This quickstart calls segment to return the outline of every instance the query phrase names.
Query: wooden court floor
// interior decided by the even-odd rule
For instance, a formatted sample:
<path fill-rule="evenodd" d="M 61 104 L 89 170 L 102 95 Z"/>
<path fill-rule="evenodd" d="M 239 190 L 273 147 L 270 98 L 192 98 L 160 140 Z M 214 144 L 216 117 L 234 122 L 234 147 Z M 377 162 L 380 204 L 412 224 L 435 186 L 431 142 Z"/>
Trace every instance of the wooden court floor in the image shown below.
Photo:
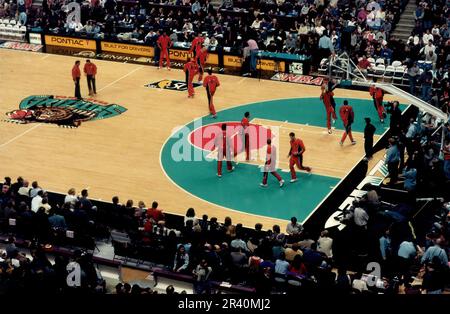
<path fill-rule="evenodd" d="M 44 189 L 64 193 L 72 186 L 78 190 L 89 188 L 90 197 L 109 201 L 114 195 L 118 195 L 123 203 L 132 198 L 136 204 L 142 199 L 148 206 L 155 199 L 165 211 L 184 215 L 188 207 L 194 207 L 199 217 L 204 213 L 222 219 L 229 215 L 235 223 L 240 222 L 249 227 L 260 221 L 267 229 L 277 222 L 284 228 L 286 221 L 227 210 L 203 201 L 181 190 L 168 179 L 161 168 L 159 159 L 161 148 L 175 127 L 184 125 L 207 113 L 206 94 L 203 88 L 196 88 L 196 98 L 188 100 L 186 92 L 147 88 L 143 85 L 167 79 L 184 81 L 184 73 L 180 70 L 162 70 L 149 66 L 94 60 L 98 67 L 96 99 L 123 106 L 128 109 L 124 114 L 108 119 L 87 122 L 75 129 L 62 128 L 51 124 L 32 124 L 22 125 L 0 122 L 0 176 L 10 176 L 14 179 L 20 175 L 31 181 L 36 179 Z M 72 57 L 0 49 L 0 120 L 6 118 L 5 113 L 18 108 L 20 101 L 29 95 L 50 95 L 73 96 L 74 90 L 70 71 L 76 58 Z M 321 91 L 319 87 L 231 76 L 219 75 L 221 85 L 216 94 L 215 103 L 218 111 L 241 104 L 272 99 L 302 97 L 318 97 Z M 336 89 L 335 97 L 368 98 L 368 92 Z M 330 162 L 322 165 L 342 175 L 344 170 Z M 87 97 L 86 81 L 83 76 L 81 87 L 83 97 Z M 307 158 L 313 160 L 315 147 Z M 357 150 L 362 151 L 362 140 Z"/>

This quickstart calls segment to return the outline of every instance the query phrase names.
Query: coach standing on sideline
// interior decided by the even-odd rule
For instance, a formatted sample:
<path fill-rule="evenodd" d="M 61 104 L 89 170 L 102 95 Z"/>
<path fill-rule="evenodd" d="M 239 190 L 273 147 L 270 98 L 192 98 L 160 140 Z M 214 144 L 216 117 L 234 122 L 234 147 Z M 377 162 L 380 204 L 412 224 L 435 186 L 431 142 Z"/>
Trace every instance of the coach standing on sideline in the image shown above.
<path fill-rule="evenodd" d="M 89 91 L 89 96 L 96 95 L 96 84 L 95 77 L 97 73 L 97 68 L 95 64 L 93 63 L 88 59 L 85 64 L 84 67 L 84 73 L 86 74 L 87 78 L 87 83 Z"/>
<path fill-rule="evenodd" d="M 81 61 L 77 60 L 74 65 L 72 69 L 72 76 L 75 86 L 75 97 L 80 100 L 82 99 L 80 89 L 80 80 L 81 74 L 79 66 L 80 66 L 80 62 Z"/>
<path fill-rule="evenodd" d="M 375 126 L 371 124 L 371 119 L 367 117 L 365 119 L 366 125 L 364 131 L 364 137 L 365 141 L 364 143 L 365 155 L 366 153 L 365 159 L 368 160 L 372 158 L 373 154 L 373 140 L 374 134 L 376 130 Z"/>

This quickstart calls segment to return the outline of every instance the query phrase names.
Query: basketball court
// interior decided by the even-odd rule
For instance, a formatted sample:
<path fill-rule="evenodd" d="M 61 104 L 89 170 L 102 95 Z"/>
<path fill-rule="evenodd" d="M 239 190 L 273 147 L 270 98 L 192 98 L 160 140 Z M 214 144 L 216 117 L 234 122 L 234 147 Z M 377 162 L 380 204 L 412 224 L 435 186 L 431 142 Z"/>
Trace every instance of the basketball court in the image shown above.
<path fill-rule="evenodd" d="M 72 97 L 74 92 L 71 70 L 76 58 L 64 56 L 0 49 L 0 175 L 13 177 L 22 176 L 31 181 L 36 180 L 47 190 L 64 193 L 73 186 L 78 191 L 88 187 L 91 198 L 109 200 L 116 194 L 122 203 L 129 199 L 144 201 L 148 207 L 156 199 L 164 211 L 184 215 L 188 207 L 195 208 L 197 215 L 206 214 L 222 221 L 226 216 L 249 227 L 260 221 L 266 229 L 276 223 L 283 225 L 293 215 L 303 221 L 364 155 L 363 144 L 364 117 L 370 117 L 377 129 L 376 138 L 386 131 L 390 121 L 381 124 L 368 93 L 346 89 L 334 90 L 338 109 L 344 99 L 348 99 L 355 112 L 353 132 L 357 145 L 352 146 L 348 141 L 342 148 L 338 143 L 343 131 L 342 121 L 338 120 L 331 135 L 326 132 L 325 108 L 319 97 L 321 87 L 231 76 L 218 75 L 221 84 L 215 96 L 215 104 L 219 119 L 212 119 L 208 114 L 206 93 L 203 87 L 195 87 L 196 97 L 188 100 L 186 91 L 180 90 L 185 76 L 181 70 L 165 70 L 150 66 L 94 60 L 98 68 L 96 97 L 88 99 L 86 80 L 82 78 L 81 91 L 87 102 L 79 103 L 66 98 L 39 98 L 40 95 Z M 281 190 L 275 179 L 269 176 L 269 187 L 262 189 L 259 185 L 262 175 L 259 169 L 263 162 L 264 145 L 260 143 L 252 152 L 255 159 L 250 162 L 239 162 L 232 173 L 225 172 L 221 179 L 217 178 L 214 154 L 189 140 L 194 132 L 210 124 L 239 123 L 245 111 L 251 112 L 251 123 L 272 132 L 278 147 L 279 172 L 287 183 Z M 41 122 L 22 124 L 8 122 L 7 113 L 39 104 L 49 104 L 53 107 L 76 106 L 76 113 L 85 119 L 78 128 Z M 290 185 L 288 168 L 289 132 L 293 132 L 305 142 L 304 164 L 313 167 L 312 175 L 299 171 L 299 182 Z M 191 158 L 203 150 L 204 158 L 173 159 L 174 144 L 187 148 L 182 152 Z"/>

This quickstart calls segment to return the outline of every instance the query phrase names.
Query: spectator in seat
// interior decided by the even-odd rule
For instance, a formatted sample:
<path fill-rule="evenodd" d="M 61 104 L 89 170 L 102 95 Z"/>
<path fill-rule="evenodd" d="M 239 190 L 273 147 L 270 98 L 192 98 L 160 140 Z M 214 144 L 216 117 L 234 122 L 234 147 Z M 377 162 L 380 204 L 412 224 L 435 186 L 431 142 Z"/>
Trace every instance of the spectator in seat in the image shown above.
<path fill-rule="evenodd" d="M 30 191 L 30 198 L 33 198 L 37 195 L 39 190 L 42 190 L 39 186 L 37 181 L 33 181 L 32 183 L 32 187 Z"/>
<path fill-rule="evenodd" d="M 74 188 L 70 188 L 72 189 L 69 189 L 66 196 L 65 195 L 64 203 L 70 203 L 71 205 L 75 205 L 75 204 L 78 200 L 78 199 L 76 195 L 76 190 Z"/>
<path fill-rule="evenodd" d="M 277 260 L 276 259 L 275 266 L 275 274 L 279 276 L 286 276 L 289 269 L 289 263 L 285 258 L 285 254 L 283 253 L 282 252 Z"/>
<path fill-rule="evenodd" d="M 188 271 L 189 261 L 189 255 L 186 253 L 184 245 L 180 245 L 177 250 L 176 254 L 175 254 L 173 270 L 175 272 L 186 272 Z"/>
<path fill-rule="evenodd" d="M 367 70 L 371 68 L 372 67 L 370 63 L 365 55 L 363 55 L 361 59 L 361 61 L 360 59 L 357 65 L 357 68 L 365 75 L 367 75 Z"/>
<path fill-rule="evenodd" d="M 184 222 L 185 226 L 187 221 L 192 221 L 193 226 L 194 225 L 198 224 L 198 220 L 195 216 L 196 214 L 194 208 L 189 208 L 186 213 L 186 214 L 184 218 Z"/>
<path fill-rule="evenodd" d="M 87 189 L 83 189 L 81 192 L 81 196 L 79 200 L 80 202 L 81 207 L 86 211 L 89 212 L 92 208 L 93 206 L 91 202 L 88 198 L 88 191 Z"/>
<path fill-rule="evenodd" d="M 32 198 L 31 205 L 31 210 L 36 213 L 41 206 L 44 194 L 45 193 L 41 190 L 39 190 L 36 196 Z"/>
<path fill-rule="evenodd" d="M 303 252 L 300 249 L 298 244 L 297 243 L 293 243 L 291 247 L 287 247 L 284 251 L 285 257 L 287 261 L 292 262 L 293 262 L 296 256 L 298 255 L 302 256 Z"/>
<path fill-rule="evenodd" d="M 321 235 L 317 241 L 317 250 L 320 252 L 324 253 L 328 258 L 332 258 L 333 255 L 332 252 L 333 239 L 329 237 L 329 234 L 327 230 L 323 230 L 321 233 Z"/>
<path fill-rule="evenodd" d="M 147 210 L 147 218 L 151 219 L 153 222 L 153 224 L 157 224 L 158 222 L 159 221 L 164 220 L 164 215 L 161 209 L 158 209 L 158 202 L 154 201 L 152 204 L 152 207 Z"/>
<path fill-rule="evenodd" d="M 29 182 L 28 180 L 24 180 L 23 182 L 23 186 L 19 188 L 18 193 L 18 195 L 29 197 L 30 196 L 30 192 L 31 188 L 29 186 Z"/>
<path fill-rule="evenodd" d="M 213 270 L 212 269 L 208 264 L 206 260 L 202 259 L 201 261 L 196 267 L 193 271 L 194 279 L 195 279 L 194 286 L 194 290 L 196 294 L 210 294 L 210 285 L 209 278 Z"/>
<path fill-rule="evenodd" d="M 292 217 L 291 220 L 291 222 L 287 224 L 286 228 L 286 232 L 290 237 L 299 239 L 298 238 L 301 234 L 304 228 L 303 227 L 300 223 L 297 222 L 297 218 L 296 217 Z"/>
<path fill-rule="evenodd" d="M 61 215 L 59 211 L 59 210 L 50 209 L 49 214 L 48 220 L 51 228 L 53 229 L 66 230 L 67 228 L 66 222 L 64 216 Z"/>

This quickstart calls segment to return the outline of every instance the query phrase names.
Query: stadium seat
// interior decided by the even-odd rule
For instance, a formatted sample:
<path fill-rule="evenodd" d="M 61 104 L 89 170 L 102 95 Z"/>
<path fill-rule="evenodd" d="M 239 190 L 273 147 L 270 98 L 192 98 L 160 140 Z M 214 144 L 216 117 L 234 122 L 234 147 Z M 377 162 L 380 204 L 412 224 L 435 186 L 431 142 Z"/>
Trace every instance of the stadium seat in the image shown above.
<path fill-rule="evenodd" d="M 374 72 L 373 77 L 377 78 L 381 78 L 380 79 L 384 77 L 385 71 L 386 69 L 384 65 L 380 64 L 378 65 L 374 68 Z"/>
<path fill-rule="evenodd" d="M 391 81 L 392 81 L 392 79 L 394 75 L 395 71 L 395 67 L 393 66 L 387 66 L 385 70 L 385 74 L 384 75 L 385 79 L 387 79 Z"/>
<path fill-rule="evenodd" d="M 8 22 L 10 23 L 8 24 L 15 25 L 17 24 L 16 20 L 12 19 Z"/>
<path fill-rule="evenodd" d="M 1 37 L 6 36 L 6 25 L 4 24 L 0 24 L 0 35 Z"/>
<path fill-rule="evenodd" d="M 382 58 L 378 58 L 377 60 L 376 58 L 375 64 L 378 65 L 384 65 L 385 63 L 384 59 Z"/>
<path fill-rule="evenodd" d="M 401 66 L 402 64 L 402 62 L 400 61 L 396 61 L 398 60 L 392 62 L 392 66 L 397 67 Z"/>
<path fill-rule="evenodd" d="M 372 63 L 375 64 L 375 59 L 373 58 L 369 58 L 367 59 L 372 65 Z"/>

